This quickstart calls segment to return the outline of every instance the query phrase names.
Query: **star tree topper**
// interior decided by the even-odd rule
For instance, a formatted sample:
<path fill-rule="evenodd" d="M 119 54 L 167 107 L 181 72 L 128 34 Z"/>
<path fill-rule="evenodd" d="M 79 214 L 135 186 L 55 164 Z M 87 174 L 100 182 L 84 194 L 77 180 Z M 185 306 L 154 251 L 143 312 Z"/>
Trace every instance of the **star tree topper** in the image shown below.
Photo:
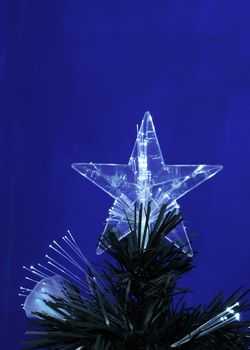
<path fill-rule="evenodd" d="M 85 163 L 76 163 L 72 164 L 72 168 L 98 186 L 115 199 L 114 203 L 110 210 L 102 235 L 108 235 L 111 231 L 115 233 L 120 240 L 130 232 L 127 218 L 133 217 L 134 209 L 136 203 L 138 209 L 141 203 L 145 208 L 150 201 L 151 209 L 150 221 L 149 226 L 154 224 L 161 208 L 164 203 L 168 205 L 169 210 L 175 208 L 179 211 L 178 199 L 183 196 L 194 188 L 210 178 L 222 169 L 222 165 L 166 165 L 164 161 L 155 130 L 151 114 L 146 111 L 137 135 L 136 141 L 131 155 L 128 164 L 107 164 Z M 192 250 L 185 226 L 181 222 L 167 237 L 168 240 L 174 243 L 177 247 L 181 246 L 184 252 L 191 256 L 193 255 Z M 97 249 L 97 254 L 101 254 L 103 251 L 99 245 Z"/>

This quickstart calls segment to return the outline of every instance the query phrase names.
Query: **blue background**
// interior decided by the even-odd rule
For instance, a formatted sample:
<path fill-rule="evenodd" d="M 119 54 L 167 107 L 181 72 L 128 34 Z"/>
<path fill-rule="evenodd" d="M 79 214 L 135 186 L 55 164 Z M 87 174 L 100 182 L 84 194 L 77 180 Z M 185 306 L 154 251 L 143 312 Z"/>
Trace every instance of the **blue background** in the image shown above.
<path fill-rule="evenodd" d="M 0 263 L 1 270 L 0 309 L 1 349 L 20 350 L 26 319 L 20 307 L 21 299 L 17 297 L 19 286 L 25 284 L 22 266 L 42 261 L 49 243 L 54 239 L 58 239 L 69 229 L 74 233 L 87 257 L 92 261 L 100 261 L 95 255 L 96 242 L 113 199 L 69 168 L 72 161 L 127 163 L 136 137 L 136 124 L 140 122 L 146 109 L 152 113 L 165 160 L 169 164 L 201 163 L 225 165 L 222 172 L 187 195 L 180 202 L 189 232 L 198 232 L 192 246 L 199 254 L 195 261 L 196 269 L 183 279 L 183 283 L 195 290 L 188 300 L 190 304 L 205 303 L 221 289 L 227 295 L 241 285 L 249 287 L 250 268 L 249 263 L 249 224 L 250 168 L 249 164 L 250 144 L 250 1 L 207 0 L 199 1 L 87 1 L 21 0 L 23 1 L 1 1 L 0 22 L 0 58 L 1 108 L 0 131 L 1 230 Z"/>

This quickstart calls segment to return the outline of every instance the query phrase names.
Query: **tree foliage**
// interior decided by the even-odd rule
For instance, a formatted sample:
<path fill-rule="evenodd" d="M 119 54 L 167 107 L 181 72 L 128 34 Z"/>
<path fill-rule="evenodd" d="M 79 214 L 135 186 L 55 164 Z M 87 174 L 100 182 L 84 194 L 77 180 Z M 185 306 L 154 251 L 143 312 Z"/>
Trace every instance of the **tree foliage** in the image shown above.
<path fill-rule="evenodd" d="M 167 244 L 165 238 L 182 220 L 181 214 L 169 210 L 164 205 L 153 228 L 149 225 L 150 205 L 146 208 L 135 208 L 133 220 L 129 222 L 131 234 L 119 241 L 115 233 L 110 232 L 107 239 L 101 241 L 102 246 L 112 258 L 103 262 L 102 270 L 96 277 L 90 269 L 88 275 L 81 278 L 87 278 L 89 289 L 89 297 L 83 296 L 79 289 L 72 282 L 66 281 L 64 285 L 65 298 L 58 298 L 51 296 L 52 300 L 43 302 L 61 314 L 61 318 L 52 317 L 44 313 L 35 313 L 40 318 L 32 320 L 26 333 L 30 335 L 30 339 L 26 341 L 24 349 L 50 349 L 71 350 L 79 348 L 89 350 L 163 350 L 172 349 L 171 345 L 237 301 L 242 300 L 238 308 L 238 312 L 249 310 L 249 305 L 245 299 L 247 292 L 237 291 L 226 300 L 220 293 L 206 306 L 188 307 L 185 302 L 185 297 L 189 290 L 179 287 L 179 278 L 191 270 L 193 259 L 189 257 L 182 251 L 182 247 L 177 248 L 174 244 Z M 178 348 L 182 350 L 245 350 L 249 348 L 250 342 L 248 329 L 250 321 L 235 321 L 202 337 L 195 337 Z"/>

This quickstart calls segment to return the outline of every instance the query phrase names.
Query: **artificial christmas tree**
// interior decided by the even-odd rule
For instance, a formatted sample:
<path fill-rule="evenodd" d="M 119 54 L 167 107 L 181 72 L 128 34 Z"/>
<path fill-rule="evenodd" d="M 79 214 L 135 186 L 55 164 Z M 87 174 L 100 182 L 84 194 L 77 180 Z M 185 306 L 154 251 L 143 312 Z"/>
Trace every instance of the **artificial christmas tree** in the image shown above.
<path fill-rule="evenodd" d="M 88 349 L 105 350 L 118 349 L 159 350 L 176 348 L 198 350 L 248 349 L 250 345 L 249 329 L 250 321 L 240 321 L 240 312 L 249 310 L 249 305 L 245 298 L 248 291 L 242 292 L 238 289 L 229 299 L 224 299 L 222 293 L 214 298 L 208 306 L 186 307 L 185 296 L 189 290 L 180 287 L 179 279 L 192 269 L 193 253 L 177 200 L 195 187 L 221 170 L 222 166 L 194 165 L 165 165 L 156 135 L 151 115 L 147 111 L 138 132 L 136 142 L 128 164 L 91 164 L 81 163 L 73 164 L 73 168 L 110 194 L 115 199 L 97 249 L 98 255 L 104 252 L 110 256 L 110 260 L 104 260 L 102 268 L 97 271 L 86 258 L 70 232 L 64 236 L 61 244 L 55 241 L 50 246 L 52 254 L 47 255 L 47 264 L 26 268 L 32 275 L 41 278 L 28 277 L 35 285 L 32 289 L 21 287 L 21 294 L 26 297 L 23 306 L 27 316 L 33 318 L 30 323 L 31 328 L 27 333 L 33 337 L 26 342 L 25 349 Z"/>

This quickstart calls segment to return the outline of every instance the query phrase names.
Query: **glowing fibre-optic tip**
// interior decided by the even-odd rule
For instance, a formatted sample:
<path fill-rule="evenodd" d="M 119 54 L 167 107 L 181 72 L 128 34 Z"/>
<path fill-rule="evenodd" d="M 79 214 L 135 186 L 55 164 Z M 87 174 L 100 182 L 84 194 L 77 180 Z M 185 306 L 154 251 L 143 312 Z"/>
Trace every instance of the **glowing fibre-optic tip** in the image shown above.
<path fill-rule="evenodd" d="M 235 318 L 238 322 L 240 319 L 240 314 L 238 313 L 235 314 Z"/>
<path fill-rule="evenodd" d="M 240 305 L 239 301 L 238 303 L 237 301 L 235 304 L 228 308 L 231 309 L 232 309 Z"/>
<path fill-rule="evenodd" d="M 223 316 L 225 317 L 221 317 L 220 320 L 222 321 L 226 321 L 228 319 L 227 316 Z"/>
<path fill-rule="evenodd" d="M 233 314 L 236 312 L 231 308 L 233 307 L 229 307 L 225 310 L 229 313 Z"/>

